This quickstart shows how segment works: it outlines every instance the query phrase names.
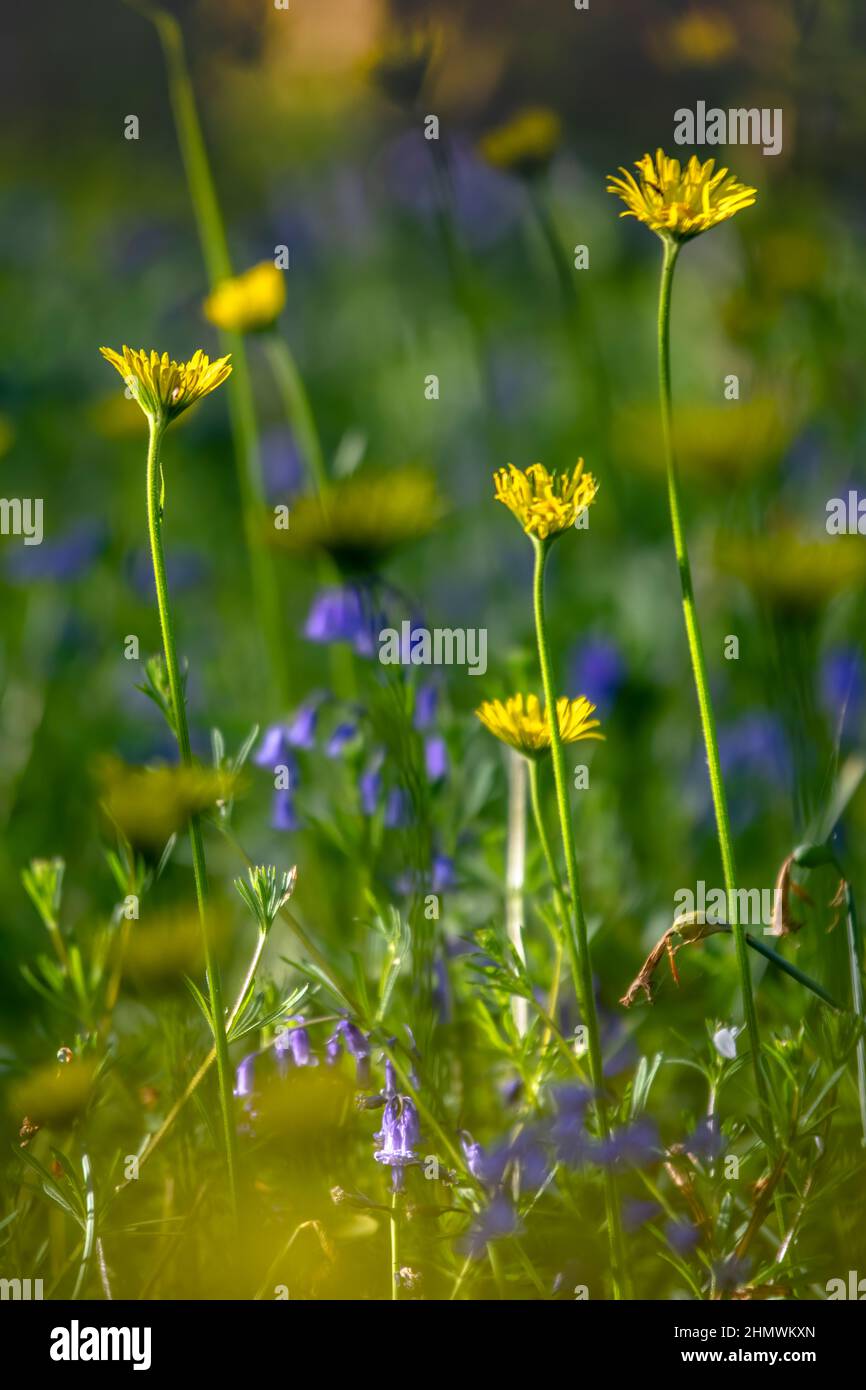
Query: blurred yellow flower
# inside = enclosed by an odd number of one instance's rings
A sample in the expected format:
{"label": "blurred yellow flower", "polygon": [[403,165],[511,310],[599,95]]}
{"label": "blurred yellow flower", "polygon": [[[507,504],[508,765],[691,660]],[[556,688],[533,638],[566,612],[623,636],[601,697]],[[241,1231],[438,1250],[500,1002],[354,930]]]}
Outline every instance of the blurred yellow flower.
{"label": "blurred yellow flower", "polygon": [[237,793],[237,781],[227,774],[203,767],[162,766],[154,768],[131,767],[114,758],[107,758],[97,766],[97,776],[101,792],[101,803],[109,819],[133,845],[160,850],[172,835],[185,828],[193,816],[213,808]]}
{"label": "blurred yellow flower", "polygon": [[479,150],[487,162],[495,167],[529,177],[542,171],[548,166],[560,142],[562,130],[560,118],[554,111],[543,107],[529,107],[520,111],[507,122],[487,132],[479,141]]}
{"label": "blurred yellow flower", "polygon": [[756,597],[783,613],[807,614],[819,608],[844,589],[866,581],[866,548],[859,537],[844,535],[819,539],[803,536],[787,521],[759,537],[721,536],[717,544],[716,556],[719,567],[740,579],[751,588]]}
{"label": "blurred yellow flower", "polygon": [[[484,702],[475,712],[478,719],[494,736],[528,758],[536,758],[549,751],[551,744],[551,729],[546,708],[542,711],[538,697],[532,694],[525,697],[520,693],[503,702],[498,700]],[[585,739],[605,739],[599,731],[600,721],[591,717],[596,708],[584,695],[572,700],[561,696],[557,701],[557,714],[560,737],[565,744]]]}
{"label": "blurred yellow flower", "polygon": [[36,1127],[64,1128],[73,1122],[87,1106],[96,1069],[95,1063],[91,1059],[67,1061],[64,1056],[64,1064],[50,1063],[37,1068],[11,1087],[10,1100],[13,1112],[27,1115]]}
{"label": "blurred yellow flower", "polygon": [[284,308],[286,296],[284,275],[272,261],[263,261],[237,276],[221,281],[204,301],[203,310],[205,317],[218,328],[228,331],[245,333],[265,330],[273,325]]}
{"label": "blurred yellow flower", "polygon": [[[204,946],[200,921],[196,909],[173,908],[155,913],[149,911],[143,921],[136,923],[128,939],[123,959],[123,978],[142,993],[161,993],[184,987],[184,977],[195,977],[204,967]],[[213,944],[223,939],[226,925],[223,915],[210,904],[208,915],[208,930]]]}
{"label": "blurred yellow flower", "polygon": [[362,571],[375,568],[390,552],[425,535],[442,517],[444,510],[433,476],[422,470],[403,468],[381,473],[361,472],[328,486],[319,495],[302,497],[292,505],[288,530],[273,530],[273,537],[284,547],[298,554],[325,552],[345,571]]}
{"label": "blurred yellow flower", "polygon": [[232,370],[228,356],[212,361],[199,349],[187,363],[179,363],[156,351],[134,350],[124,346],[120,354],[104,346],[99,350],[123,378],[143,412],[152,420],[166,424],[224,382]]}
{"label": "blurred yellow flower", "polygon": [[579,459],[573,470],[552,474],[540,463],[531,464],[524,472],[512,464],[498,470],[494,476],[495,498],[509,508],[528,535],[543,541],[557,536],[572,526],[593,501],[597,492],[597,484],[593,475],[584,472],[584,461]]}
{"label": "blurred yellow flower", "polygon": [[667,25],[656,46],[660,55],[681,64],[696,66],[712,66],[729,57],[737,49],[737,32],[730,19],[717,8],[691,9]]}
{"label": "blurred yellow flower", "polygon": [[[674,431],[677,455],[681,473],[699,480],[703,488],[727,489],[771,468],[777,461],[797,429],[797,411],[769,396],[756,396],[736,401],[678,405]],[[649,474],[665,474],[665,462],[661,424],[657,403],[629,405],[619,412],[614,423],[614,440],[625,463]]]}
{"label": "blurred yellow flower", "polygon": [[678,159],[668,158],[659,148],[654,158],[647,153],[636,162],[639,180],[621,166],[622,179],[610,175],[607,191],[621,198],[627,206],[621,217],[633,216],[663,237],[685,241],[710,229],[755,202],[757,190],[742,184],[725,167],[714,173],[715,159],[710,159],[702,164],[693,154],[683,170]]}

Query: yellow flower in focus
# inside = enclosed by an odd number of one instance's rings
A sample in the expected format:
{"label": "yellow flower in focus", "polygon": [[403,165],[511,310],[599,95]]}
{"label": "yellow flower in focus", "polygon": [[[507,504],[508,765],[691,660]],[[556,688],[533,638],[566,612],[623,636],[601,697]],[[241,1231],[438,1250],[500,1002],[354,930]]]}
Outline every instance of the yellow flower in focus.
{"label": "yellow flower in focus", "polygon": [[166,424],[223,383],[232,371],[228,356],[212,361],[199,349],[187,363],[179,363],[156,351],[134,350],[124,346],[120,354],[106,347],[100,348],[100,352],[116,369],[123,378],[143,412],[152,420]]}
{"label": "yellow flower in focus", "polygon": [[584,464],[581,458],[572,470],[552,474],[539,462],[522,471],[510,464],[494,473],[495,499],[504,503],[519,521],[527,535],[543,541],[557,536],[575,524],[578,518],[595,499],[598,484],[592,474],[584,473]]}
{"label": "yellow flower in focus", "polygon": [[286,299],[284,274],[270,261],[264,261],[239,275],[220,282],[203,303],[203,313],[210,323],[226,331],[245,333],[265,330],[273,325],[284,308]]}
{"label": "yellow flower in focus", "polygon": [[374,570],[390,552],[423,536],[433,528],[445,511],[432,475],[421,470],[404,468],[379,473],[361,472],[330,485],[317,496],[304,496],[292,504],[288,530],[276,531],[269,526],[269,535],[288,550],[301,554],[326,552],[344,572]]}
{"label": "yellow flower in focus", "polygon": [[620,197],[627,206],[621,217],[634,216],[661,236],[685,241],[710,229],[755,202],[757,190],[742,184],[725,167],[714,173],[715,159],[710,159],[702,164],[693,154],[683,170],[678,159],[668,158],[659,148],[654,158],[647,153],[637,162],[638,180],[627,169],[621,168],[622,179],[610,175],[607,191]]}
{"label": "yellow flower in focus", "polygon": [[519,112],[506,123],[487,132],[479,141],[479,150],[487,162],[496,168],[513,172],[527,178],[542,171],[548,166],[561,140],[561,121],[554,111],[541,107],[529,107]]}
{"label": "yellow flower in focus", "polygon": [[[497,700],[484,702],[475,712],[477,718],[497,738],[528,758],[536,758],[551,750],[551,731],[546,708],[542,710],[538,696],[517,694],[504,702]],[[596,708],[584,695],[572,700],[562,697],[557,700],[557,716],[560,735],[564,744],[586,739],[605,739],[600,731],[600,721],[591,717]]]}

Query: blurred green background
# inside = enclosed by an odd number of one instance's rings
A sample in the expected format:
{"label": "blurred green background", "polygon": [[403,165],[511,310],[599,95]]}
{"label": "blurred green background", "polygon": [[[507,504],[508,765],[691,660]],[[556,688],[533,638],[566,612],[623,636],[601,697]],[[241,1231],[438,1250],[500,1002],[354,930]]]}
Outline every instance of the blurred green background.
{"label": "blurred green background", "polygon": [[[530,598],[531,547],[492,495],[491,472],[506,462],[568,467],[581,455],[601,483],[589,530],[554,551],[548,599],[561,689],[597,700],[607,740],[590,751],[591,788],[578,803],[578,837],[601,1001],[608,1013],[669,921],[678,888],[722,882],[670,537],[656,417],[655,306],[660,244],[605,192],[605,175],[672,140],[677,107],[782,107],[783,153],[707,149],[758,190],[756,206],[687,248],[678,264],[673,323],[673,385],[690,539],[744,887],[772,888],[780,861],[827,814],[842,765],[856,786],[866,707],[863,584],[842,578],[825,526],[827,500],[864,486],[863,324],[866,311],[862,153],[866,136],[866,16],[856,3],[740,0],[721,5],[628,0],[578,13],[563,0],[388,5],[377,0],[293,0],[287,12],[248,0],[170,5],[181,23],[236,270],[290,249],[284,331],[304,375],[329,461],[380,467],[428,464],[450,509],[428,538],[395,559],[388,576],[430,626],[488,628],[490,669],[482,679],[453,668],[438,673],[452,773],[431,793],[439,843],[456,865],[441,930],[456,939],[498,912],[504,836],[505,763],[470,714],[480,700],[536,685]],[[59,1040],[17,971],[44,944],[19,874],[32,855],[66,858],[68,918],[87,921],[111,910],[115,895],[102,858],[92,766],[102,752],[139,762],[173,755],[157,711],[135,688],[141,667],[123,658],[124,637],[137,634],[143,654],[159,648],[144,528],[144,423],[97,352],[100,344],[157,347],[181,358],[218,345],[200,310],[207,286],[154,27],[115,0],[49,4],[19,11],[0,59],[0,399],[2,496],[44,498],[44,545],[0,537],[0,1045],[9,1068],[53,1054]],[[250,593],[224,392],[172,429],[166,447],[168,553],[196,747],[205,755],[212,724],[235,749],[252,726],[274,721]],[[355,879],[305,812],[327,772],[312,762],[299,794],[300,830],[272,830],[268,777],[254,773],[236,812],[241,836],[260,862],[299,863],[297,905],[328,950],[351,944]],[[735,969],[727,942],[679,958],[695,988],[662,984],[656,1009],[635,1011],[625,1025],[644,1053],[678,1035],[700,1044],[706,1016],[730,1021]],[[552,107],[564,123],[548,175],[534,185],[484,163],[477,139],[525,105]],[[309,565],[278,555],[284,650],[293,702],[329,685],[327,654],[302,633],[317,585]],[[417,108],[390,101],[370,77],[370,58],[399,22],[433,19],[440,38]],[[268,500],[289,498],[300,489],[300,462],[265,358],[250,342]],[[829,878],[787,953],[840,994],[847,988],[842,933],[830,931]],[[854,792],[838,842],[862,897],[865,793]],[[789,979],[761,983],[760,1013],[795,1023],[808,1006]],[[422,129],[426,114],[438,115],[450,200]],[[237,867],[216,846],[211,869],[225,883]],[[574,246],[589,247],[589,269],[571,270]],[[439,376],[439,401],[424,398],[427,375]],[[739,401],[724,399],[728,375],[739,377]],[[565,256],[566,280],[551,255],[551,234]],[[723,659],[728,635],[739,637],[739,659]],[[128,115],[139,117],[139,139],[123,138]]]}

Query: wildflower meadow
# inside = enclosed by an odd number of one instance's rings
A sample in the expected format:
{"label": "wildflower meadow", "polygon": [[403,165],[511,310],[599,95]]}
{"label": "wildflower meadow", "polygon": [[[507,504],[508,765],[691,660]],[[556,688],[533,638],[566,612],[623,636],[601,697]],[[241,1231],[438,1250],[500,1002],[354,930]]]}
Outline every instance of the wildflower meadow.
{"label": "wildflower meadow", "polygon": [[121,1322],[118,1356],[146,1367],[133,1335],[154,1309],[186,1302],[572,1302],[580,1338],[594,1336],[587,1303],[626,1332],[641,1303],[668,1304],[665,1347],[718,1336],[724,1359],[822,1360],[813,1339],[757,1355],[748,1327],[812,1325],[810,1306],[866,1299],[866,1015],[863,986],[866,891],[866,511],[864,365],[864,17],[855,3],[508,0],[96,0],[17,11],[5,96],[0,275],[0,888],[0,1300],[52,1305],[51,1361],[117,1359],[98,1327]]}

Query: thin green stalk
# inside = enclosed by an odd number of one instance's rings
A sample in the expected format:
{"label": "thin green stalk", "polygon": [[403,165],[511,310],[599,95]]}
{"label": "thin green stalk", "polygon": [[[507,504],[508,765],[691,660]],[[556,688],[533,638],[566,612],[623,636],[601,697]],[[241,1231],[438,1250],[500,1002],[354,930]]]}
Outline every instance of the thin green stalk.
{"label": "thin green stalk", "polygon": [[[505,895],[507,936],[522,963],[527,964],[523,937],[526,833],[526,760],[516,751],[511,748],[508,752],[508,827],[506,857],[506,886]],[[511,1001],[515,1026],[520,1037],[524,1037],[528,1029],[529,1017],[528,1000],[516,994]]]}
{"label": "thin green stalk", "polygon": [[747,945],[796,981],[807,988],[829,1006],[837,1011],[841,1011],[841,1006],[833,996],[819,983],[758,938],[753,937],[749,932],[744,935]]}
{"label": "thin green stalk", "polygon": [[[535,561],[533,592],[535,625],[544,697],[551,732],[551,751],[559,821],[571,900],[566,941],[577,995],[587,1032],[591,1079],[595,1092],[595,1108],[602,1139],[609,1139],[610,1129],[604,1092],[605,1086],[599,1030],[592,985],[592,978],[587,930],[581,895],[579,874],[570,819],[564,751],[557,714],[557,706],[544,607],[544,573],[550,542],[533,538]],[[605,1168],[604,1177],[606,1218],[611,1249],[614,1298],[622,1298],[625,1276],[624,1246],[620,1210],[614,1174]]]}
{"label": "thin green stalk", "polygon": [[756,1087],[768,1134],[773,1137],[774,1131],[762,1061],[760,1039],[753,994],[745,931],[738,918],[737,881],[734,852],[704,651],[698,620],[685,532],[679,479],[673,446],[670,356],[670,328],[672,280],[680,243],[666,237],[660,284],[658,315],[658,356],[662,438],[667,474],[668,497],[675,553],[680,579],[685,626],[695,683],[707,760],[728,904],[728,918],[733,931],[743,1004],[750,1045]]}
{"label": "thin green stalk", "polygon": [[321,443],[306,388],[288,343],[275,329],[264,336],[264,344],[275,380],[282,399],[287,419],[296,439],[314,489],[320,496],[327,486],[328,478]]}
{"label": "thin green stalk", "polygon": [[[253,392],[244,338],[236,332],[219,332],[221,351],[231,354],[233,370],[227,384],[229,410],[246,545],[248,551],[254,597],[265,640],[275,698],[284,704],[288,694],[279,593],[273,557],[264,542],[263,516],[265,505]],[[135,4],[154,23],[162,46],[177,136],[210,288],[233,275],[226,233],[199,118],[186,58],[182,31],[175,17],[157,7]]]}
{"label": "thin green stalk", "polygon": [[861,1029],[856,1048],[857,1064],[858,1092],[862,1134],[862,1144],[866,1148],[866,1042],[862,1031],[866,1021],[864,1006],[860,953],[859,931],[853,894],[850,884],[846,878],[844,891],[846,914],[846,928],[851,981],[853,1010]]}
{"label": "thin green stalk", "polygon": [[[165,426],[151,417],[147,465],[147,505],[148,527],[161,632],[174,718],[174,728],[182,764],[190,767],[192,758],[184,691],[178,664],[174,628],[168,590],[162,535],[162,499],[163,485],[160,449]],[[228,1046],[219,969],[215,958],[207,920],[208,883],[200,820],[197,815],[190,819],[190,837],[197,901],[202,930],[210,1006],[212,1016],[232,1213],[237,1220],[236,1145]]]}
{"label": "thin green stalk", "polygon": [[390,1253],[391,1275],[391,1301],[399,1301],[399,1292],[400,1288],[399,1279],[400,1268],[399,1243],[399,1222],[398,1193],[392,1191],[390,1222],[391,1246]]}

